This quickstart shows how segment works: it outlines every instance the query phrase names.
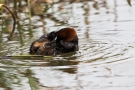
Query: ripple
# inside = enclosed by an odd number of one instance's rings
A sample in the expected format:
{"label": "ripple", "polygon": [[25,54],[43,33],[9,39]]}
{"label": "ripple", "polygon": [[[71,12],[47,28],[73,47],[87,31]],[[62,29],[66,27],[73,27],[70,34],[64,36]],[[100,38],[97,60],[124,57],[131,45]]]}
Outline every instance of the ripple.
{"label": "ripple", "polygon": [[123,44],[111,43],[113,44],[109,43],[89,43],[91,44],[86,44],[81,46],[80,49],[80,55],[77,56],[81,56],[77,59],[79,60],[83,63],[90,63],[90,62],[94,64],[106,64],[115,62],[127,60],[132,59],[134,55],[133,54],[134,49],[135,51],[135,47],[131,44]]}

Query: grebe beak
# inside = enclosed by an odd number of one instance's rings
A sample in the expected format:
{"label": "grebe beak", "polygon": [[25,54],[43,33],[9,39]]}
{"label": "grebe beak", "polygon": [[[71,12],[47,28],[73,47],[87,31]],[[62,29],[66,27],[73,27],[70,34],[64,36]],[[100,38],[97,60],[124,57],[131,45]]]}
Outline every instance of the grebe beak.
{"label": "grebe beak", "polygon": [[51,43],[56,43],[57,37],[57,36],[49,43],[53,44]]}

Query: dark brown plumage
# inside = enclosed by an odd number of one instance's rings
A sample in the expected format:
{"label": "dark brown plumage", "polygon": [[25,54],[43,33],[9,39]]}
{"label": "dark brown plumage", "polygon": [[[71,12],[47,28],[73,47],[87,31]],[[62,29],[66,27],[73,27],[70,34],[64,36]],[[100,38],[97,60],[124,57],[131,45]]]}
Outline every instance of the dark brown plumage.
{"label": "dark brown plumage", "polygon": [[64,29],[59,29],[61,30],[54,32],[56,31],[51,32],[46,35],[41,36],[40,38],[32,43],[30,49],[30,54],[46,55],[56,55],[58,54],[72,52],[78,50],[78,37],[76,31],[75,32],[74,28],[62,28]]}
{"label": "dark brown plumage", "polygon": [[46,48],[45,45],[50,42],[47,37],[47,35],[44,35],[42,36],[38,39],[33,42],[30,47],[30,54],[41,55],[53,55],[54,52],[53,49],[56,44],[54,42],[51,46],[50,44],[50,48]]}
{"label": "dark brown plumage", "polygon": [[61,53],[65,53],[72,52],[78,50],[78,37],[76,31],[75,32],[74,28],[65,28],[61,29],[59,31],[55,32],[55,40],[53,40],[48,44],[45,46],[50,47],[48,46],[54,43],[56,43],[56,46],[54,48],[54,55]]}

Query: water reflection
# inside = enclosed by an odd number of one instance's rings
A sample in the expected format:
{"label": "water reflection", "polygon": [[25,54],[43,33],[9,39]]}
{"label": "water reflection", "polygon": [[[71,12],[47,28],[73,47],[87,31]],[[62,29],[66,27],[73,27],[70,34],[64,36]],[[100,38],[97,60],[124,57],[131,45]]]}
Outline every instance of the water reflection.
{"label": "water reflection", "polygon": [[[15,59],[0,59],[0,88],[4,90],[20,90],[24,89],[29,90],[33,89],[38,90],[58,90],[56,89],[63,90],[67,89],[76,90],[74,89],[83,90],[90,90],[88,89],[97,90],[134,90],[135,88],[135,76],[134,78],[135,72],[134,70],[135,66],[135,54],[134,56],[135,48],[135,43],[134,24],[135,20],[134,15],[134,7],[129,7],[125,1],[121,0],[104,0],[88,1],[74,2],[58,2],[45,12],[44,12],[46,8],[44,3],[39,3],[33,4],[32,8],[32,12],[30,13],[26,3],[27,2],[19,3],[20,7],[17,7],[17,15],[18,20],[15,33],[13,38],[9,41],[7,38],[9,34],[7,27],[12,25],[12,18],[7,16],[5,21],[0,21],[1,27],[0,33],[1,31],[0,55],[3,56],[9,55],[28,54],[30,44],[42,35],[51,31],[58,30],[61,28],[70,26],[74,27],[77,31],[79,38],[79,42],[80,50],[76,52],[62,55],[59,55],[56,57],[44,59]],[[7,2],[10,7],[14,3]],[[4,15],[1,20],[5,20]]]}

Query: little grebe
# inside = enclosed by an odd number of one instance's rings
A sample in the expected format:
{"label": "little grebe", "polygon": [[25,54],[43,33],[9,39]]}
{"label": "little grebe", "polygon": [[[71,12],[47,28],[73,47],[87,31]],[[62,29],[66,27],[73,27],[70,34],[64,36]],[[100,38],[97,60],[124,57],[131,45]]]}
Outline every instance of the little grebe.
{"label": "little grebe", "polygon": [[72,52],[78,50],[78,37],[76,31],[72,28],[62,28],[64,29],[59,29],[61,30],[54,32],[56,31],[51,32],[46,35],[41,36],[40,38],[32,43],[30,49],[30,54],[46,55],[56,55],[58,54]]}

